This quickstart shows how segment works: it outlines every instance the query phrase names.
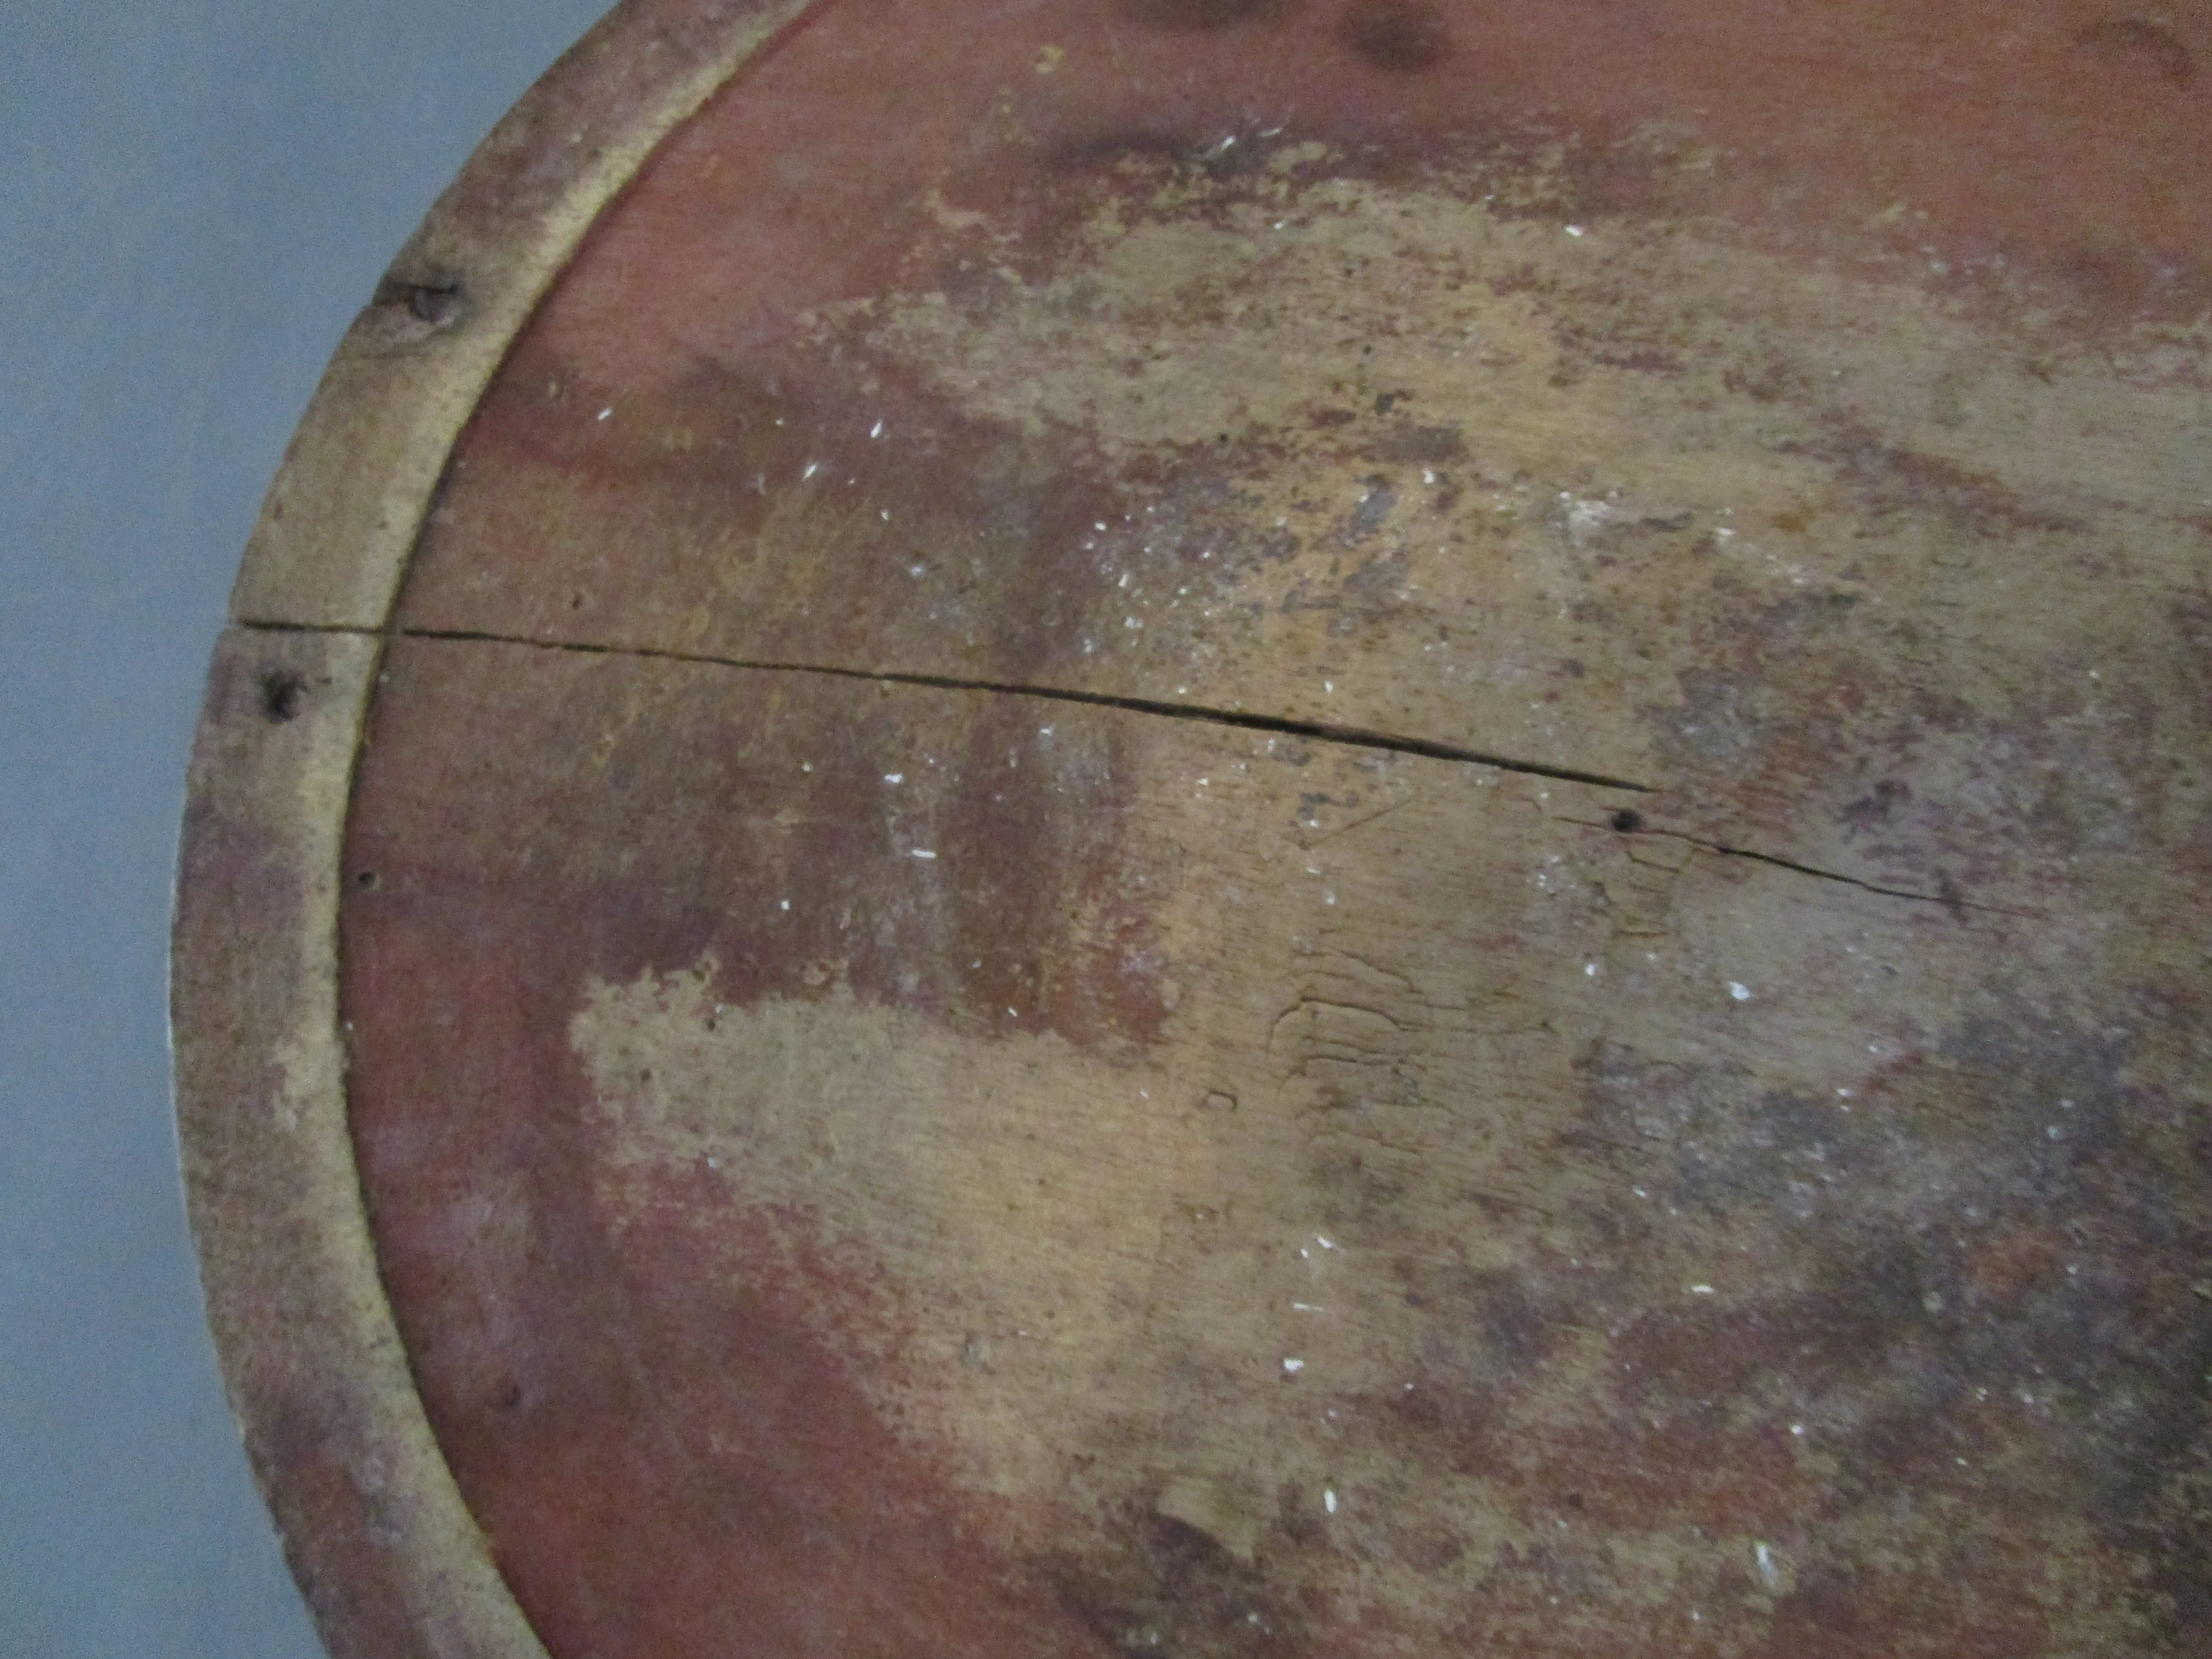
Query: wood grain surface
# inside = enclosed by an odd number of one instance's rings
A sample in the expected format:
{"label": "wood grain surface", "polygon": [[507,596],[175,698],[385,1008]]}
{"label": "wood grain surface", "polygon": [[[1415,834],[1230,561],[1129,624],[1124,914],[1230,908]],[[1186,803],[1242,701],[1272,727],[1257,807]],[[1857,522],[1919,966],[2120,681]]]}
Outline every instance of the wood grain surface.
{"label": "wood grain surface", "polygon": [[[308,1080],[358,1194],[320,1187],[380,1289],[437,1476],[544,1651],[561,1655],[2194,1655],[2212,1641],[2212,427],[2203,319],[2212,294],[2204,22],[2076,6],[1842,3],[1796,14],[1705,0],[1513,11],[1478,0],[1048,0],[1018,8],[824,0],[782,29],[665,140],[556,216],[584,239],[550,288],[518,287],[503,332],[375,395],[337,390],[330,426],[425,419],[400,532],[347,530],[371,485],[296,467],[271,502],[306,553],[256,552],[210,712],[203,799],[256,767],[235,696],[311,647],[362,656],[349,787],[303,793],[345,1067]],[[206,1202],[211,1276],[283,1272],[254,1227],[251,1195]],[[249,897],[179,937],[191,973],[259,927]],[[275,1039],[220,1025],[221,988],[196,1006],[229,1078]],[[626,42],[742,29],[637,7]],[[260,1329],[234,1340],[234,1378],[291,1347]],[[284,1444],[263,1455],[281,1509],[307,1465]],[[360,1521],[298,1519],[339,1560]],[[473,1635],[422,1652],[523,1652]]]}

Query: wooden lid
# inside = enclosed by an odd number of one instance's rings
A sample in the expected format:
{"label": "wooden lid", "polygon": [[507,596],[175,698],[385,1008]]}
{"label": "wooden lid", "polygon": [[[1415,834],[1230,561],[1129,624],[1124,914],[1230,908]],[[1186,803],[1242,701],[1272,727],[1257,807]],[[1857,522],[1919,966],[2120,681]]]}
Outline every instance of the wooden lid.
{"label": "wooden lid", "polygon": [[554,73],[473,161],[349,337],[270,497],[210,681],[184,850],[176,960],[180,1120],[212,1316],[257,1465],[334,1652],[447,1656],[1810,1656],[2199,1654],[2212,1642],[2212,412],[2203,316],[2212,299],[2212,22],[2051,1],[1508,7],[1485,0],[817,0],[813,5],[632,0]]}

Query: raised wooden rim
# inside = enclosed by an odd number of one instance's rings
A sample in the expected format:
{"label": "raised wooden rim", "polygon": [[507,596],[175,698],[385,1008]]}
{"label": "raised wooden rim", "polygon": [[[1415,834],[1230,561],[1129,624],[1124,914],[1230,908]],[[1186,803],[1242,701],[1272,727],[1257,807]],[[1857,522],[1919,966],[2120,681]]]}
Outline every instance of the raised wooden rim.
{"label": "raised wooden rim", "polygon": [[172,1013],[180,1154],[210,1322],[252,1466],[324,1640],[334,1654],[540,1659],[544,1650],[506,1585],[434,1438],[380,1279],[349,1133],[337,957],[339,860],[356,758],[390,619],[416,539],[454,442],[514,337],[600,213],[662,140],[799,14],[810,0],[624,0],[498,125],[417,230],[338,348],[269,492],[234,592],[229,626],[217,647],[191,768],[173,940]]}

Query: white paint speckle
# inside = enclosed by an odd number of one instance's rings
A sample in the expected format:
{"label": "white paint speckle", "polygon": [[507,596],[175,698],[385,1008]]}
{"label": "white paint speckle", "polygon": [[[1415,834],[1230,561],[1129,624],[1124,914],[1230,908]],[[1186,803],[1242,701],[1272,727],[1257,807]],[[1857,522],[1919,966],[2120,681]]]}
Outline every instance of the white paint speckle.
{"label": "white paint speckle", "polygon": [[1280,1363],[1285,1374],[1295,1376],[1304,1369],[1305,1362],[1303,1358],[1284,1358]]}
{"label": "white paint speckle", "polygon": [[1769,1544],[1762,1540],[1754,1543],[1754,1561],[1760,1581],[1770,1592],[1779,1589],[1783,1583],[1783,1576]]}
{"label": "white paint speckle", "polygon": [[1327,1513],[1333,1515],[1336,1513],[1339,1506],[1337,1495],[1333,1488],[1324,1488],[1323,1496],[1324,1507]]}
{"label": "white paint speckle", "polygon": [[802,471],[801,482],[809,480],[821,470],[820,462],[809,462]]}
{"label": "white paint speckle", "polygon": [[1707,1283],[1698,1283],[1689,1286],[1689,1293],[1697,1296],[1711,1296],[1716,1294],[1714,1286]]}
{"label": "white paint speckle", "polygon": [[1730,981],[1728,987],[1729,993],[1733,1000],[1741,1002],[1750,1000],[1753,994],[1747,987],[1740,982]]}
{"label": "white paint speckle", "polygon": [[885,425],[884,421],[879,417],[872,426],[869,434],[872,439],[880,439],[884,433]]}
{"label": "white paint speckle", "polygon": [[1578,225],[1569,224],[1564,228],[1566,234],[1572,237],[1580,238],[1585,234],[1585,228]]}
{"label": "white paint speckle", "polygon": [[911,856],[918,860],[937,860],[938,854],[934,850],[916,848],[911,850]]}
{"label": "white paint speckle", "polygon": [[596,417],[598,421],[604,422],[609,419],[614,411],[611,406],[601,410]]}

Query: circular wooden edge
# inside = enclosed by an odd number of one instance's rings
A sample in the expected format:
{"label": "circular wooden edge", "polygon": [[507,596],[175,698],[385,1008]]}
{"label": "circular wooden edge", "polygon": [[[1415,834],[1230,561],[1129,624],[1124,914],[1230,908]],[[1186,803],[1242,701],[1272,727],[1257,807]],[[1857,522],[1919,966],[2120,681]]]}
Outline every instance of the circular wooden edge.
{"label": "circular wooden edge", "polygon": [[323,1638],[334,1656],[541,1659],[544,1650],[506,1586],[432,1435],[380,1279],[349,1133],[336,951],[340,853],[357,750],[391,615],[419,531],[454,442],[510,344],[599,216],[664,137],[803,11],[811,0],[625,0],[534,87],[483,143],[408,243],[341,343],[292,441],[248,545],[212,667],[190,769],[172,942],[171,1012],[180,1159],[210,1328],[253,1469]]}

